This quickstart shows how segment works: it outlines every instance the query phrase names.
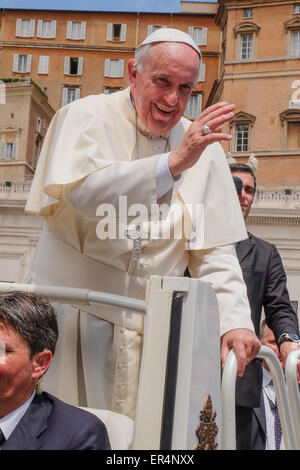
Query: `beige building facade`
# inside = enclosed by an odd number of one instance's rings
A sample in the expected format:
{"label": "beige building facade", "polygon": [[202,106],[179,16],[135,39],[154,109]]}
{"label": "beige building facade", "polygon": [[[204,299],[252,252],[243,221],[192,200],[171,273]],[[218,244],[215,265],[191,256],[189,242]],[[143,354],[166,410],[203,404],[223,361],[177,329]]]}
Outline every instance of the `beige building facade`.
{"label": "beige building facade", "polygon": [[206,4],[182,2],[182,13],[155,13],[92,12],[13,10],[2,10],[1,19],[1,50],[0,77],[31,77],[48,96],[49,102],[55,110],[71,101],[86,96],[104,92],[108,93],[128,86],[128,76],[127,63],[134,55],[137,47],[149,33],[160,27],[177,28],[190,34],[199,45],[203,55],[203,63],[201,73],[187,112],[192,119],[205,105],[212,85],[218,73],[220,32],[214,21],[214,17],[217,10],[217,4]]}
{"label": "beige building facade", "polygon": [[0,281],[13,282],[22,282],[29,279],[28,272],[39,236],[42,222],[40,218],[25,215],[24,210],[40,150],[50,122],[54,114],[54,110],[49,104],[47,98],[37,85],[28,78],[12,82],[1,82],[0,123],[0,225]]}
{"label": "beige building facade", "polygon": [[280,251],[288,278],[288,284],[292,300],[299,313],[300,297],[299,289],[300,281],[300,43],[300,2],[281,0],[220,0],[216,21],[222,33],[220,75],[214,84],[208,102],[212,103],[223,99],[236,105],[235,116],[228,127],[233,136],[232,141],[224,146],[225,151],[238,162],[246,163],[250,159],[256,169],[258,190],[255,203],[247,223],[249,231],[275,244]]}

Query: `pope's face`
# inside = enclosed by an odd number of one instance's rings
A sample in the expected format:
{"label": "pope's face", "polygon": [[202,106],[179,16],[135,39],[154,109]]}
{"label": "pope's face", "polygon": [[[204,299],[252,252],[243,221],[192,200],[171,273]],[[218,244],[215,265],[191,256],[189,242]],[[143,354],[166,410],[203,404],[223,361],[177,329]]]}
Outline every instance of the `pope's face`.
{"label": "pope's face", "polygon": [[162,134],[167,132],[173,128],[182,116],[187,104],[198,75],[200,59],[196,51],[191,47],[183,43],[166,44],[162,43],[153,46],[150,51],[143,65],[142,70],[137,70],[134,66],[134,60],[129,61],[129,72],[131,93],[134,101],[138,116],[142,123],[154,134]]}

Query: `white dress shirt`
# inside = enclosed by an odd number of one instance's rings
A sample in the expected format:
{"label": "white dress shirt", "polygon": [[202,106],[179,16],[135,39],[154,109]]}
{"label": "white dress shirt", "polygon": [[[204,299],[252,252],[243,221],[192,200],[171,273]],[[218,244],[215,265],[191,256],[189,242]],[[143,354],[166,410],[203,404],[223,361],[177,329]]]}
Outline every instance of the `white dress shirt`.
{"label": "white dress shirt", "polygon": [[34,391],[28,400],[23,403],[23,404],[13,411],[0,419],[0,427],[6,440],[8,439],[22,418],[29,407],[35,395],[36,391],[34,389]]}
{"label": "white dress shirt", "polygon": [[266,422],[266,445],[265,450],[275,450],[275,413],[274,409],[272,409],[270,401],[275,405],[275,391],[271,374],[263,366],[263,393],[265,410]]}

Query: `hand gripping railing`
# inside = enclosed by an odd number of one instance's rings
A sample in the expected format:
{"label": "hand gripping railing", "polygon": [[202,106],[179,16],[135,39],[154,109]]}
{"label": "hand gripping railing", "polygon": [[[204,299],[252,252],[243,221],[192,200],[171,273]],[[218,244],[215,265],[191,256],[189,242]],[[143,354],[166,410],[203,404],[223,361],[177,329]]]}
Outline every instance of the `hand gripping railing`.
{"label": "hand gripping railing", "polygon": [[[292,418],[283,371],[279,361],[275,353],[269,348],[262,345],[257,357],[264,359],[268,365],[274,384],[276,397],[281,424],[285,445],[287,450],[296,450],[297,448],[295,436],[295,432]],[[222,383],[222,450],[236,450],[235,409],[235,391],[237,368],[237,362],[235,354],[233,350],[231,350],[226,361],[223,372]]]}
{"label": "hand gripping railing", "polygon": [[297,350],[290,352],[287,358],[285,367],[285,371],[287,387],[287,391],[294,425],[297,449],[300,450],[300,401],[299,388],[297,380],[297,365],[300,360],[300,350]]}

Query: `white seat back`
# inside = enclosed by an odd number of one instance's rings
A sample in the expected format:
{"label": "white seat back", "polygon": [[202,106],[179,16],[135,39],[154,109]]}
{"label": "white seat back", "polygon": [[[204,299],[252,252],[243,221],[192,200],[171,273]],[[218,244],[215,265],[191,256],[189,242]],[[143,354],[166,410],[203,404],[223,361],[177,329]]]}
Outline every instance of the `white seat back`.
{"label": "white seat back", "polygon": [[96,415],[106,426],[112,450],[127,450],[131,449],[133,432],[134,425],[134,421],[125,415],[114,412],[107,410],[98,409],[82,407],[81,408],[87,411]]}

